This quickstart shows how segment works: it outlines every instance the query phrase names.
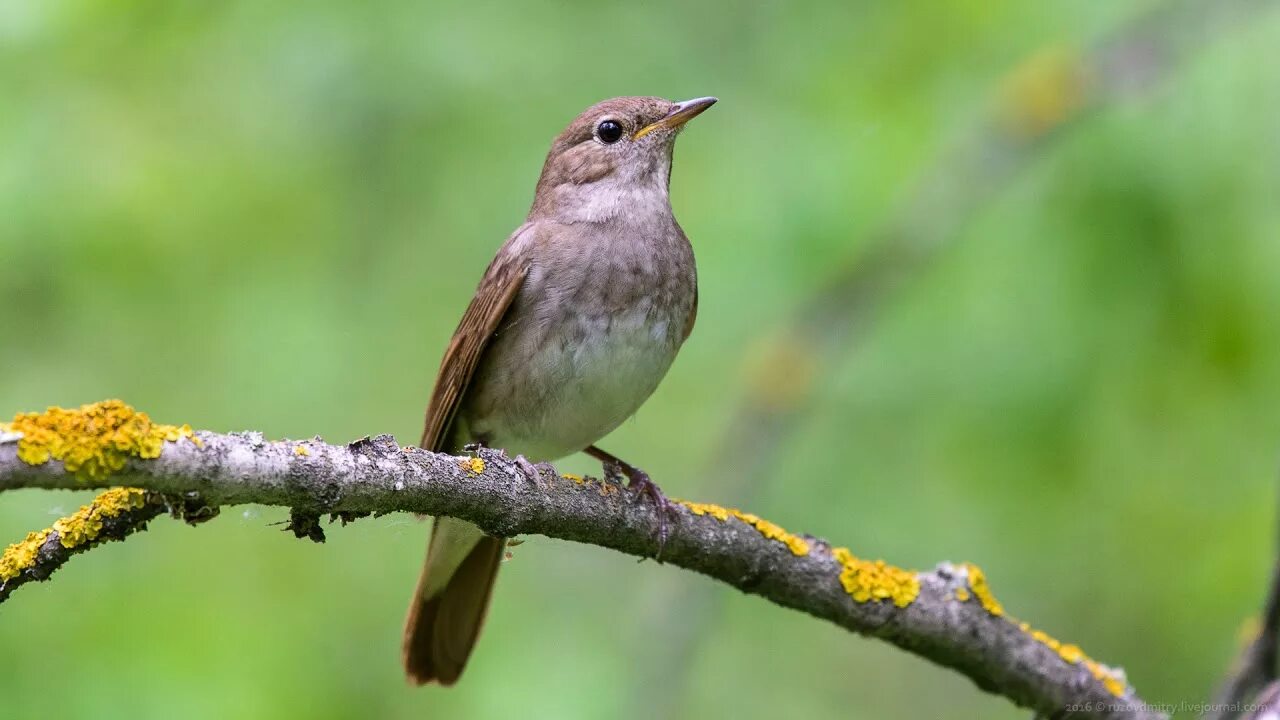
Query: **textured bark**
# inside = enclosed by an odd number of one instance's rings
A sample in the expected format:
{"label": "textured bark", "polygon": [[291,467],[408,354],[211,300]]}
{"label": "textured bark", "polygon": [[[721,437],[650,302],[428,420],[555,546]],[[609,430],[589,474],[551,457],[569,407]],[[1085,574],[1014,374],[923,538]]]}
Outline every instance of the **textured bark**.
{"label": "textured bark", "polygon": [[[223,435],[201,432],[199,445],[188,440],[166,443],[159,459],[132,460],[117,474],[88,483],[68,473],[57,460],[33,467],[18,460],[16,443],[0,444],[0,491],[21,488],[76,489],[126,484],[207,507],[245,503],[292,507],[296,531],[315,538],[314,532],[298,527],[307,518],[329,513],[350,515],[403,511],[463,518],[500,537],[537,534],[601,546],[639,557],[654,558],[659,550],[656,533],[659,521],[652,506],[611,483],[570,480],[545,469],[534,479],[498,451],[481,450],[482,464],[447,455],[399,447],[389,435],[336,447],[319,441],[267,443],[257,432]],[[904,609],[886,601],[856,602],[840,582],[842,567],[824,541],[806,536],[811,550],[802,556],[742,521],[694,514],[682,505],[671,536],[661,551],[661,562],[696,571],[751,594],[831,622],[856,633],[879,638],[963,674],[987,691],[1000,694],[1040,715],[1088,718],[1163,718],[1142,704],[1130,687],[1118,698],[1081,662],[1069,663],[1054,649],[1009,618],[992,614],[971,592],[968,567],[945,563],[919,575],[920,595]]]}

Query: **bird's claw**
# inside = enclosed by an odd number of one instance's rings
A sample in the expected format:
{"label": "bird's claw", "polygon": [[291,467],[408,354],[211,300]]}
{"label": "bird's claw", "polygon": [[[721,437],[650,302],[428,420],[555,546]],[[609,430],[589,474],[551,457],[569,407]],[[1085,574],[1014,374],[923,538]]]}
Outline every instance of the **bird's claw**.
{"label": "bird's claw", "polygon": [[541,475],[538,467],[521,454],[518,454],[513,460],[529,482],[537,484],[540,481]]}
{"label": "bird's claw", "polygon": [[555,476],[556,470],[552,464],[547,462],[532,462],[522,455],[517,455],[514,459],[515,463],[529,481],[535,483],[540,483],[545,475]]}
{"label": "bird's claw", "polygon": [[635,468],[629,468],[619,461],[615,462],[605,461],[602,465],[603,476],[602,481],[606,483],[613,483],[621,485],[623,479],[631,477],[629,470],[634,472]]}
{"label": "bird's claw", "polygon": [[621,463],[605,463],[605,475],[624,476],[628,479],[627,489],[639,499],[648,498],[653,504],[657,515],[658,525],[657,529],[658,551],[654,559],[660,559],[666,543],[670,536],[669,518],[678,520],[679,516],[675,503],[668,499],[658,486],[643,470]]}

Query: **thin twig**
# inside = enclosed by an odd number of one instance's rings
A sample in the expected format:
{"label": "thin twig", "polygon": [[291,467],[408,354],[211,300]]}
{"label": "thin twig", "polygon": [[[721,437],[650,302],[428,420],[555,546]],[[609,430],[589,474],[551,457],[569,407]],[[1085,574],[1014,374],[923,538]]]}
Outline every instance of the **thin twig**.
{"label": "thin twig", "polygon": [[145,530],[148,522],[166,511],[166,502],[157,494],[138,491],[134,502],[109,513],[102,512],[104,497],[110,495],[110,490],[74,514],[61,519],[48,529],[30,533],[26,539],[10,548],[6,553],[6,558],[21,558],[22,566],[13,577],[5,577],[4,568],[0,568],[0,602],[4,601],[18,588],[28,583],[48,580],[51,575],[74,556],[107,542],[123,540],[135,532]]}

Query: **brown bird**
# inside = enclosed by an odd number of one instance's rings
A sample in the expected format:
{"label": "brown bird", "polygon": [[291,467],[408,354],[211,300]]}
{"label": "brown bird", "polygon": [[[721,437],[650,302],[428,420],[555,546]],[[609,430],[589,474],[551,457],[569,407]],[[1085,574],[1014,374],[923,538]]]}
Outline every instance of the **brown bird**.
{"label": "brown bird", "polygon": [[[527,220],[504,243],[489,266],[444,355],[428,408],[421,448],[457,454],[472,443],[516,453],[523,463],[548,462],[582,450],[605,463],[606,473],[627,475],[628,487],[658,504],[660,519],[669,508],[666,499],[645,473],[593,445],[631,416],[658,386],[694,325],[697,309],[696,269],[691,246],[672,213],[668,192],[674,142],[684,124],[717,102],[712,96],[677,103],[654,97],[624,97],[600,102],[581,113],[554,141],[545,161]],[[405,670],[411,682],[451,684],[459,678],[479,634],[506,542],[463,520],[441,517],[435,521],[424,567],[407,618],[403,648]]]}

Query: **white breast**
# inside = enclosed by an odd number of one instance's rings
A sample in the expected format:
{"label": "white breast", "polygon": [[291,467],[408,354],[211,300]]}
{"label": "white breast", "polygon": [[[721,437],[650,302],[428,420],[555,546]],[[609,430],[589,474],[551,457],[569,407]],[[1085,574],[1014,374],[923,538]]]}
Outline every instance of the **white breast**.
{"label": "white breast", "polygon": [[646,300],[630,310],[607,319],[597,316],[579,317],[569,321],[580,325],[579,332],[567,332],[566,336],[584,338],[580,343],[547,342],[534,357],[523,380],[526,389],[540,388],[538,404],[519,413],[497,412],[485,422],[494,444],[538,460],[559,458],[580,450],[602,438],[633,414],[656,388],[674,360],[678,346],[669,340],[669,318],[650,322],[649,304]]}

